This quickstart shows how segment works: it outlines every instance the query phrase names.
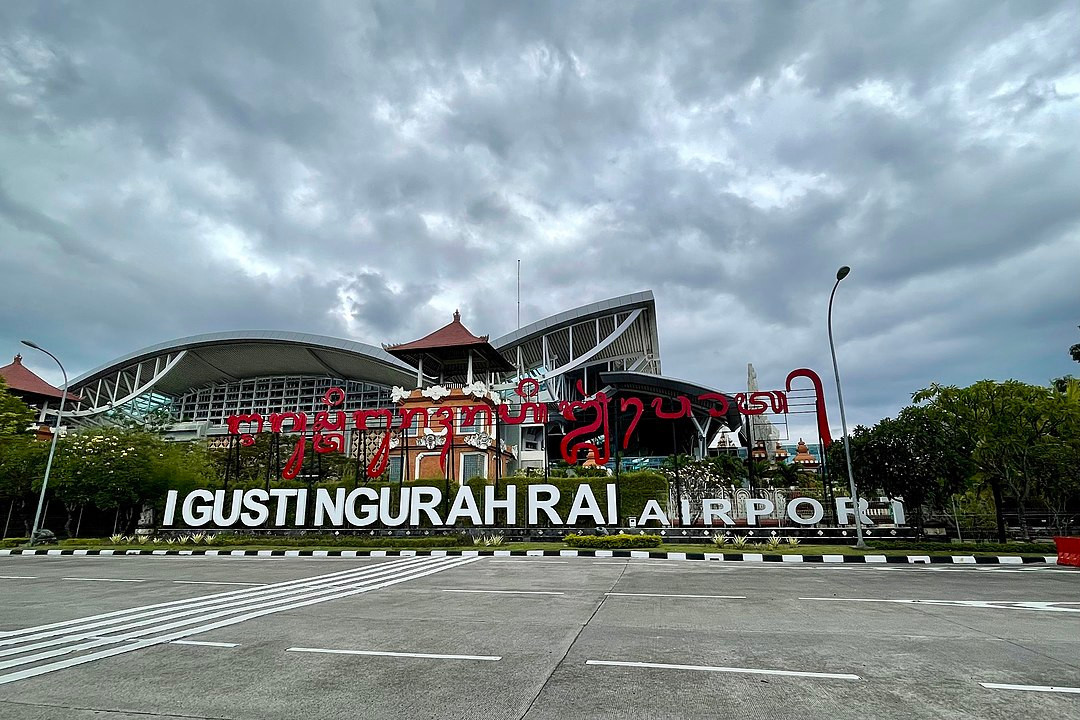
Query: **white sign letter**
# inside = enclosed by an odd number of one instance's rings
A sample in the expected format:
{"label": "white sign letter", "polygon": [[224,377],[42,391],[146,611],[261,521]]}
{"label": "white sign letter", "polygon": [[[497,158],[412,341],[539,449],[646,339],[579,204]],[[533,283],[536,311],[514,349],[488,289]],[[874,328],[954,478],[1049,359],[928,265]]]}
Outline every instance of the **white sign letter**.
{"label": "white sign letter", "polygon": [[482,525],[482,521],[480,515],[473,492],[471,487],[467,485],[461,485],[456,495],[446,520],[446,525],[453,525],[461,517],[467,517],[474,526]]}
{"label": "white sign letter", "polygon": [[[805,497],[801,497],[790,500],[787,504],[786,511],[789,518],[796,523],[804,525],[810,525],[818,523],[822,520],[824,513],[824,509],[820,502],[813,498]],[[812,509],[810,518],[802,518],[798,513],[798,507],[803,504],[809,505]]]}
{"label": "white sign letter", "polygon": [[651,499],[646,502],[644,509],[637,521],[637,526],[643,526],[648,520],[658,520],[662,525],[666,526],[670,524],[668,517],[661,508],[656,500]]}
{"label": "white sign letter", "polygon": [[208,523],[212,518],[213,514],[212,507],[203,506],[198,508],[196,513],[194,506],[195,501],[201,500],[204,502],[209,502],[213,500],[214,496],[209,490],[200,489],[191,492],[186,497],[182,507],[181,517],[184,524],[189,527],[199,527]]}
{"label": "white sign letter", "polygon": [[248,527],[254,527],[260,525],[268,520],[269,516],[269,511],[265,504],[269,497],[269,493],[262,489],[253,489],[248,491],[244,494],[243,505],[246,511],[241,515],[241,520],[244,525]]}
{"label": "white sign letter", "polygon": [[705,525],[709,526],[713,525],[713,518],[719,518],[726,525],[735,525],[734,519],[730,516],[731,508],[731,501],[726,499],[716,499],[710,498],[703,500],[703,521]]}
{"label": "white sign letter", "polygon": [[244,492],[243,490],[234,490],[230,513],[228,517],[224,516],[225,490],[219,490],[214,492],[214,507],[213,516],[214,524],[219,527],[227,527],[231,526],[239,519],[242,508]]}
{"label": "white sign letter", "polygon": [[178,491],[174,490],[169,490],[167,493],[167,498],[162,525],[164,526],[168,526],[173,524],[178,495]]}
{"label": "white sign letter", "polygon": [[[528,524],[537,525],[539,510],[543,510],[552,524],[557,525],[563,525],[562,520],[554,509],[561,496],[559,489],[555,485],[547,484],[529,484],[528,489]],[[540,499],[540,493],[546,493],[546,499]]]}
{"label": "white sign letter", "polygon": [[442,526],[442,521],[435,509],[442,500],[442,492],[437,487],[412,487],[412,496],[410,516],[410,526],[420,526],[420,512],[426,513],[433,526]]}
{"label": "white sign letter", "polygon": [[757,525],[757,518],[764,517],[769,515],[775,511],[775,505],[771,500],[765,499],[747,499],[745,502],[747,521],[747,525]]}
{"label": "white sign letter", "polygon": [[599,525],[605,525],[604,517],[590,485],[586,483],[578,485],[567,520],[567,524],[575,524],[582,515],[590,517]]}
{"label": "white sign letter", "polygon": [[487,485],[484,490],[484,525],[495,525],[495,510],[505,510],[506,525],[513,525],[516,521],[516,485],[506,485],[506,498],[500,501],[495,499],[495,486]]}
{"label": "white sign letter", "polygon": [[377,503],[378,497],[377,493],[371,487],[358,487],[351,491],[346,498],[345,505],[345,517],[352,526],[363,527],[369,525],[376,521],[378,517],[378,504],[367,504],[363,505],[364,515],[359,517],[356,513],[356,500],[361,497],[365,498],[373,503]]}
{"label": "white sign letter", "polygon": [[[838,524],[845,525],[853,523],[853,513],[851,497],[836,497],[837,518]],[[861,520],[864,525],[870,525],[874,524],[867,514],[868,506],[868,500],[860,498],[859,500]]]}
{"label": "white sign letter", "polygon": [[332,499],[328,490],[324,488],[317,488],[315,498],[315,506],[313,522],[313,526],[322,526],[326,517],[332,526],[339,527],[344,523],[346,492],[344,488],[337,488],[335,495]]}

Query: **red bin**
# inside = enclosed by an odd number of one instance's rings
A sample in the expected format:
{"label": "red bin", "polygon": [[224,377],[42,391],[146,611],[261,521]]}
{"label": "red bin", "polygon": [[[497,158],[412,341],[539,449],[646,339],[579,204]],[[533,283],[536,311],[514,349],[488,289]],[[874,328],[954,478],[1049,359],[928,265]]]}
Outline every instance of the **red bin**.
{"label": "red bin", "polygon": [[1070,565],[1080,567],[1080,537],[1054,537],[1058,557],[1057,564],[1062,565]]}

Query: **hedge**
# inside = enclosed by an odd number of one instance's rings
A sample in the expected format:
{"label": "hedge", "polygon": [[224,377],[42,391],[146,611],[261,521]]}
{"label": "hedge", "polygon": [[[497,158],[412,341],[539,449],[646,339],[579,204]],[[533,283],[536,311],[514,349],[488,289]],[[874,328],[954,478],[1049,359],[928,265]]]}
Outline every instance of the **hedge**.
{"label": "hedge", "polygon": [[611,535],[580,535],[572,534],[565,536],[564,540],[569,547],[578,548],[609,549],[627,549],[660,547],[662,540],[661,536],[648,534],[640,535],[620,534]]}
{"label": "hedge", "polygon": [[1019,542],[1005,543],[977,543],[973,542],[955,543],[932,541],[886,540],[867,540],[867,545],[874,549],[938,551],[951,552],[949,551],[1028,553],[1048,555],[1056,554],[1056,545],[1048,543],[1023,543]]}

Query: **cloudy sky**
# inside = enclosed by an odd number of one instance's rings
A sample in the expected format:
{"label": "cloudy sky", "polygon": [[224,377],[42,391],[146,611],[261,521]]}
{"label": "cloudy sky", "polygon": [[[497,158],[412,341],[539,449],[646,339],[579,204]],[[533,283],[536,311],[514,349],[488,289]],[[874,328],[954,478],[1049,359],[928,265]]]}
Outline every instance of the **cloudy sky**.
{"label": "cloudy sky", "polygon": [[[24,2],[0,2],[0,351],[10,357],[26,335],[61,355],[73,376],[143,346],[186,335],[232,329],[289,329],[378,342],[411,340],[449,321],[456,306],[472,331],[497,336],[514,328],[515,262],[522,259],[522,322],[607,297],[650,288],[656,295],[664,373],[733,391],[745,383],[746,362],[754,362],[763,386],[779,386],[790,367],[811,366],[828,378],[827,301],[838,265],[854,268],[839,290],[834,320],[850,418],[868,424],[902,406],[921,386],[1013,377],[1039,383],[1080,369],[1067,355],[1080,322],[1080,9],[1076,2],[700,3],[559,2],[361,3]],[[48,360],[28,354],[27,363],[49,380],[59,381]]]}

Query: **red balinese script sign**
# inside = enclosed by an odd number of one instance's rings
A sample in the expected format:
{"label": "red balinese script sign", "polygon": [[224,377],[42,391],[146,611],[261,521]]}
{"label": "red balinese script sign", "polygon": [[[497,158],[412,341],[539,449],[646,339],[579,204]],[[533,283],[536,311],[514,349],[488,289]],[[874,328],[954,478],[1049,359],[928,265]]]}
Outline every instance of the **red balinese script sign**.
{"label": "red balinese script sign", "polygon": [[[440,465],[445,472],[447,458],[454,441],[455,412],[460,411],[462,425],[470,426],[482,416],[485,424],[493,421],[492,408],[484,403],[458,407],[434,405],[426,407],[365,409],[352,412],[353,429],[359,431],[382,431],[383,435],[365,471],[369,478],[379,477],[387,468],[390,455],[392,430],[440,428],[441,432],[426,433],[420,442],[426,442],[431,450],[441,445]],[[569,431],[560,441],[560,453],[567,463],[576,464],[583,451],[592,456],[599,466],[611,461],[610,399],[603,391],[583,400],[561,401],[554,405],[563,419],[583,423]],[[807,377],[813,385],[819,434],[826,448],[832,441],[827,421],[821,380],[813,370],[802,368],[788,374],[784,390],[740,393],[730,396],[708,391],[695,397],[698,407],[705,407],[712,418],[725,418],[733,405],[740,415],[785,414],[789,412],[788,395],[796,378]],[[254,445],[254,434],[263,433],[267,424],[271,433],[300,434],[282,473],[284,479],[295,479],[303,465],[309,416],[303,412],[270,413],[265,419],[257,413],[231,415],[227,419],[228,432],[243,446]],[[326,409],[316,413],[312,427],[312,447],[315,453],[345,452],[346,412],[336,408],[344,403],[346,393],[338,388],[331,388],[322,397]],[[520,401],[516,406],[506,403],[496,404],[497,422],[507,425],[534,424],[546,425],[548,421],[548,404],[538,401],[539,381],[527,377],[519,382],[515,391]],[[690,396],[680,395],[667,403],[661,398],[653,398],[648,406],[653,418],[661,420],[675,420],[692,417],[692,402]],[[645,401],[638,397],[618,398],[620,413],[632,412],[631,419],[621,438],[621,448],[626,449],[639,423],[647,413]],[[579,380],[578,391],[586,395]]]}

